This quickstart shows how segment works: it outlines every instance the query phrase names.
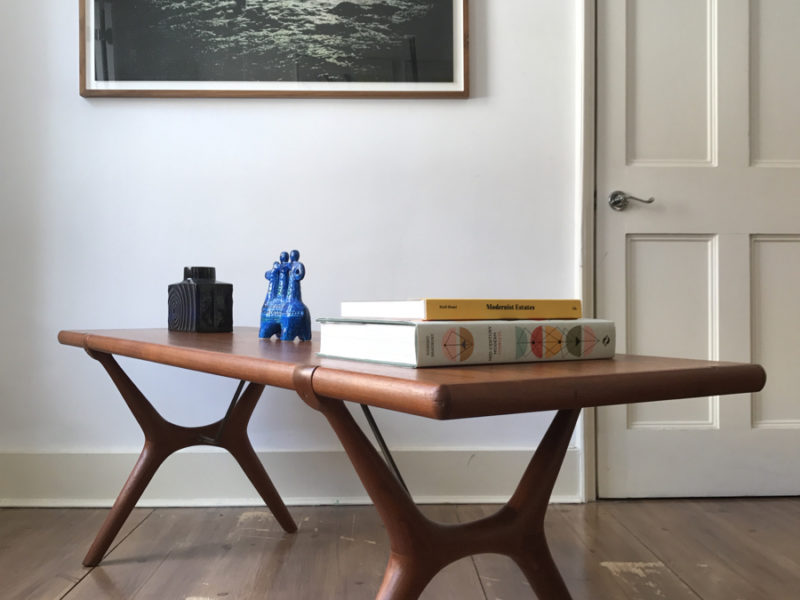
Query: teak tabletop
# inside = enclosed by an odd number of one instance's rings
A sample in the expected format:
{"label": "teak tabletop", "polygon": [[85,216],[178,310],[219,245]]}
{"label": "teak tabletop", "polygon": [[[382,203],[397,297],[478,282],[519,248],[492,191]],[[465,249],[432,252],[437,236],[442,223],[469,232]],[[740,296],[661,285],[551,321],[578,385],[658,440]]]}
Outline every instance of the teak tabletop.
{"label": "teak tabletop", "polygon": [[[83,562],[87,565],[98,564],[160,464],[174,451],[197,444],[224,447],[234,456],[286,532],[296,532],[296,525],[252,447],[246,432],[250,417],[265,385],[295,390],[303,401],[326,418],[339,439],[381,517],[390,537],[391,555],[376,600],[415,600],[438,571],[455,560],[474,554],[495,553],[508,555],[519,565],[540,600],[567,600],[571,597],[551,557],[544,533],[544,517],[548,502],[581,409],[585,407],[758,391],[767,377],[759,365],[627,355],[617,355],[614,359],[415,369],[317,357],[317,344],[259,340],[257,328],[238,328],[231,334],[176,333],[161,329],[86,331],[61,331],[59,342],[83,348],[106,369],[145,434],[145,445],[139,459]],[[344,402],[354,402],[436,419],[451,419],[550,410],[558,411],[509,501],[495,515],[470,523],[446,526],[424,518],[395,471],[391,469],[353,419]],[[203,427],[180,427],[163,419],[118,365],[113,354],[239,379],[250,384],[233,398],[225,418]]]}
{"label": "teak tabletop", "polygon": [[736,393],[764,383],[764,371],[759,365],[618,354],[614,359],[430,368],[418,369],[317,357],[318,342],[287,342],[259,339],[257,328],[241,327],[230,333],[217,334],[173,332],[162,329],[75,331],[61,331],[58,338],[61,343],[106,353],[126,356],[286,389],[296,389],[293,379],[294,369],[300,366],[317,367],[314,376],[314,391],[320,395],[437,419],[450,419],[702,396]]}

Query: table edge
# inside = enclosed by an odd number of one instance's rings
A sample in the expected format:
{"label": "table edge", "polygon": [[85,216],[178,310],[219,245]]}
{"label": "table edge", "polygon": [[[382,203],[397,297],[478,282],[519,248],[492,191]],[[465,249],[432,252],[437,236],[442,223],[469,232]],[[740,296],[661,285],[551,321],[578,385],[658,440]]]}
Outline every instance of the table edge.
{"label": "table edge", "polygon": [[[532,404],[530,380],[503,382],[502,397],[497,397],[497,382],[482,384],[421,382],[361,372],[355,382],[350,370],[329,365],[291,363],[250,356],[233,355],[207,350],[131,340],[103,335],[101,331],[61,330],[58,335],[59,342],[66,345],[224,376],[291,390],[295,390],[294,375],[296,369],[314,367],[313,388],[318,395],[441,420],[575,408],[754,392],[763,389],[767,374],[759,364],[720,362],[714,367],[692,367],[687,360],[687,368],[668,371],[640,371],[620,374],[609,380],[607,375],[565,376],[548,380],[548,396]],[[633,395],[640,384],[648,392],[639,396]],[[667,394],[657,392],[662,386],[670,389]],[[725,370],[725,378],[720,378],[718,369]],[[618,359],[637,355],[618,354]],[[591,402],[587,402],[587,393],[591,393]]]}

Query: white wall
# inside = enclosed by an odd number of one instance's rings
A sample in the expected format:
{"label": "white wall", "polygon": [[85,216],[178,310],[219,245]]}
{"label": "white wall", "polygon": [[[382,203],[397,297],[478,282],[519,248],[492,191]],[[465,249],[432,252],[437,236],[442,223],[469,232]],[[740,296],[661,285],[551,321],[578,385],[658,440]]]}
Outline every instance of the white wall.
{"label": "white wall", "polygon": [[[0,263],[5,284],[0,303],[3,354],[0,363],[0,453],[136,452],[142,436],[99,365],[75,348],[59,346],[55,337],[60,328],[160,327],[166,323],[166,285],[181,279],[183,265],[215,265],[219,279],[234,283],[234,324],[256,326],[266,287],[263,273],[282,250],[299,249],[308,272],[302,290],[313,317],[336,314],[340,300],[442,296],[570,297],[576,294],[578,259],[575,252],[577,3],[542,0],[471,1],[471,98],[467,100],[83,99],[78,94],[78,1],[0,2],[0,202]],[[549,419],[542,414],[494,419],[491,428],[474,422],[438,423],[377,411],[387,439],[394,448],[510,449],[535,446]],[[186,425],[214,420],[223,412],[236,383],[124,360],[134,380],[167,416]],[[255,414],[250,432],[258,450],[328,450],[340,447],[321,419],[288,391],[267,391]]]}

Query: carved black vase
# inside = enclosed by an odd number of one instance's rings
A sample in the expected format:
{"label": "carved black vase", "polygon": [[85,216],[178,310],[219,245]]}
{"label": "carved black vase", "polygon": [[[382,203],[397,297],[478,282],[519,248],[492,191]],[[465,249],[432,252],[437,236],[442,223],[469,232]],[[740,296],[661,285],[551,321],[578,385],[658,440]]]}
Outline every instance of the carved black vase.
{"label": "carved black vase", "polygon": [[214,267],[193,267],[184,267],[184,281],[168,285],[168,329],[174,331],[185,331],[205,333],[218,332],[229,332],[233,329],[232,306],[232,284],[217,282]]}

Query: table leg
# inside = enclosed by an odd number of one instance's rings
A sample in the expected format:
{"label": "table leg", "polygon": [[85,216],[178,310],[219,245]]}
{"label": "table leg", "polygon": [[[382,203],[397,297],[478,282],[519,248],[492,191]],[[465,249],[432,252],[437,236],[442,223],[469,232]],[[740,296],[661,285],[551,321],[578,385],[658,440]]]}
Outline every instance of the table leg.
{"label": "table leg", "polygon": [[484,553],[503,554],[509,556],[518,564],[540,600],[570,600],[571,596],[551,556],[544,533],[544,517],[552,490],[581,409],[559,410],[509,501],[495,514],[471,523],[448,525],[432,522],[423,515],[355,421],[342,400],[316,396],[312,387],[313,366],[295,370],[294,381],[299,395],[312,407],[324,415],[338,437],[386,527],[390,540],[391,555],[376,600],[415,600],[433,577],[448,564],[467,556]]}
{"label": "table leg", "polygon": [[271,511],[282,528],[288,533],[297,531],[297,526],[252,446],[247,433],[249,422],[256,404],[265,386],[250,383],[238,403],[234,408],[218,439],[217,445],[227,450],[232,455]]}
{"label": "table leg", "polygon": [[159,467],[166,458],[178,450],[195,445],[211,445],[226,449],[233,455],[285,531],[294,532],[298,528],[252,447],[246,431],[250,418],[263,389],[263,385],[250,383],[232,408],[227,418],[202,427],[184,427],[173,424],[163,418],[130,379],[111,354],[86,350],[90,355],[101,363],[118,389],[145,436],[145,443],[138,460],[110,511],[83,561],[84,566],[93,566],[99,564],[107,550]]}

